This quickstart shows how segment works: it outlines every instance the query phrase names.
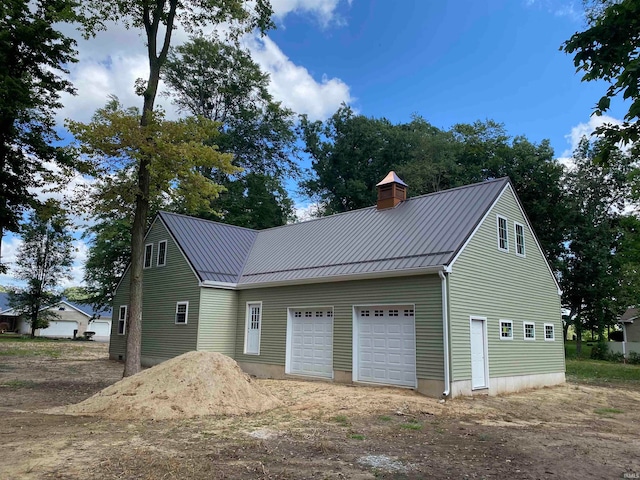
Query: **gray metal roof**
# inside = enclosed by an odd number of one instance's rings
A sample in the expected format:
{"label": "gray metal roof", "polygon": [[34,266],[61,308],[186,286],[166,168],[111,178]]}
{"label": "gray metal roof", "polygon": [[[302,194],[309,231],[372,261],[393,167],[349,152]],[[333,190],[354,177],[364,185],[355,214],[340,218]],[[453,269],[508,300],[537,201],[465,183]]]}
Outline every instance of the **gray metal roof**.
{"label": "gray metal roof", "polygon": [[392,209],[378,210],[372,207],[296,224],[260,231],[250,252],[239,283],[253,284],[380,272],[385,272],[441,266],[449,263],[509,181],[504,178],[408,199]]}
{"label": "gray metal roof", "polygon": [[229,283],[237,283],[250,250],[258,232],[253,230],[172,213],[160,212],[159,216],[169,230],[196,272],[202,281],[213,281]]}

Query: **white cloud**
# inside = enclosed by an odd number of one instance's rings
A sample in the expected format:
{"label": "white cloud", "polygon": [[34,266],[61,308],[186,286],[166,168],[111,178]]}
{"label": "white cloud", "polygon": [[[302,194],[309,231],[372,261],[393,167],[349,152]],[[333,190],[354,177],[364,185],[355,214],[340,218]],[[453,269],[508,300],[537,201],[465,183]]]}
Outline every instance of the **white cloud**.
{"label": "white cloud", "polygon": [[7,274],[0,275],[0,285],[18,285],[19,282],[11,277],[11,268],[14,266],[17,259],[18,250],[22,244],[22,238],[9,234],[2,237],[1,263],[5,265],[10,269],[8,276]]}
{"label": "white cloud", "polygon": [[579,124],[571,128],[570,133],[565,135],[569,148],[565,149],[557,161],[564,165],[568,169],[572,169],[574,166],[572,155],[578,146],[582,138],[586,137],[591,139],[594,135],[596,128],[608,124],[617,125],[621,125],[623,121],[607,115],[598,116],[592,115],[587,123],[579,123]]}
{"label": "white cloud", "polygon": [[[272,0],[271,4],[274,11],[274,16],[281,22],[289,13],[305,13],[314,16],[325,29],[332,24],[342,25],[346,22],[342,17],[337,14],[336,9],[341,0]],[[347,3],[351,5],[351,0]]]}
{"label": "white cloud", "polygon": [[581,1],[575,0],[525,0],[524,4],[528,7],[532,7],[536,6],[544,9],[555,16],[566,17],[576,22],[582,21],[584,18],[584,7]]}
{"label": "white cloud", "polygon": [[317,213],[319,208],[317,204],[311,203],[309,204],[298,204],[294,207],[297,220],[295,223],[300,222],[311,220],[317,217]]}
{"label": "white cloud", "polygon": [[335,111],[342,102],[349,103],[353,101],[348,84],[337,78],[329,78],[324,74],[319,82],[312,76],[306,68],[293,63],[268,36],[264,38],[252,37],[246,39],[246,43],[255,61],[266,71],[270,73],[271,79],[270,90],[275,99],[282,101],[285,106],[300,114],[308,114],[311,119],[325,119]]}

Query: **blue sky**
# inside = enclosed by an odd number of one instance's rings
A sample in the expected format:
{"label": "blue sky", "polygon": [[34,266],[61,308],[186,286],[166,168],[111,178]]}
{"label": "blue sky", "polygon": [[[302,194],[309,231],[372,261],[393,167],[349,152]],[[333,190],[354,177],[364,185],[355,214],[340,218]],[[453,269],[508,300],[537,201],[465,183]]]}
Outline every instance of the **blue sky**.
{"label": "blue sky", "polygon": [[[481,0],[436,2],[425,0],[272,0],[278,27],[265,38],[247,37],[244,42],[254,58],[271,76],[271,90],[275,98],[298,113],[305,113],[314,119],[327,119],[344,101],[365,116],[385,117],[395,123],[409,121],[412,114],[419,114],[436,127],[448,128],[455,124],[490,119],[503,123],[511,136],[524,135],[535,143],[549,138],[558,158],[567,156],[582,135],[589,134],[601,120],[590,116],[606,85],[582,83],[570,57],[558,49],[576,31],[584,29],[581,0]],[[125,30],[121,25],[111,25],[106,32],[87,42],[69,29],[78,39],[79,62],[71,67],[70,78],[78,90],[78,96],[63,98],[65,108],[57,114],[61,126],[65,118],[88,122],[95,109],[104,105],[109,94],[117,94],[124,104],[141,106],[133,91],[134,79],[147,76],[144,44],[138,32]],[[3,261],[11,262],[19,245],[17,237],[9,236],[3,239]],[[72,284],[80,282],[86,247],[79,239],[76,245],[78,249]],[[70,196],[88,179],[74,178],[64,193]],[[624,111],[620,102],[614,102],[611,113],[613,120],[622,118]],[[187,34],[181,28],[174,33],[174,46],[186,40]],[[178,116],[166,98],[159,97],[170,116]],[[297,197],[291,184],[292,194],[302,208],[306,199]],[[10,277],[0,276],[0,284],[13,283]]]}

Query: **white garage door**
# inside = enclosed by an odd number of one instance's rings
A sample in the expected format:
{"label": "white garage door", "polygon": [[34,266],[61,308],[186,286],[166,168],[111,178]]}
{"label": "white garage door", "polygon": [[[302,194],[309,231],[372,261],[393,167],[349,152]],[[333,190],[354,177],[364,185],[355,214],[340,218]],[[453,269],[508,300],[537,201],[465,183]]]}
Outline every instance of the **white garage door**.
{"label": "white garage door", "polygon": [[49,326],[46,328],[40,330],[40,336],[51,337],[73,337],[74,330],[78,328],[78,323],[74,321],[59,321],[50,321]]}
{"label": "white garage door", "polygon": [[392,385],[416,387],[415,336],[414,306],[391,306],[365,307],[357,308],[357,380],[360,381]]}
{"label": "white garage door", "polygon": [[325,308],[306,308],[304,309],[291,309],[289,313],[291,332],[290,336],[289,363],[290,367],[288,373],[309,376],[332,378],[333,374],[333,310]]}
{"label": "white garage door", "polygon": [[94,321],[89,323],[88,327],[88,331],[92,331],[95,332],[95,337],[109,337],[111,328],[111,322],[107,321]]}

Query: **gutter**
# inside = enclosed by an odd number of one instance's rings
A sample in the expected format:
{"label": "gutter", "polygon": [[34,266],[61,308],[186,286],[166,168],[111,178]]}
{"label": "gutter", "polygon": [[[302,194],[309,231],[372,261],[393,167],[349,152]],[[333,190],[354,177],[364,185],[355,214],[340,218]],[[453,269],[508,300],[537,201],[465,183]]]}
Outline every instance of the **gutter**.
{"label": "gutter", "polygon": [[450,372],[449,349],[449,336],[448,313],[447,304],[448,306],[447,281],[447,274],[451,272],[451,268],[447,266],[442,270],[438,272],[442,282],[442,305],[443,327],[444,366],[444,377],[445,389],[442,395],[444,399],[450,395]]}

